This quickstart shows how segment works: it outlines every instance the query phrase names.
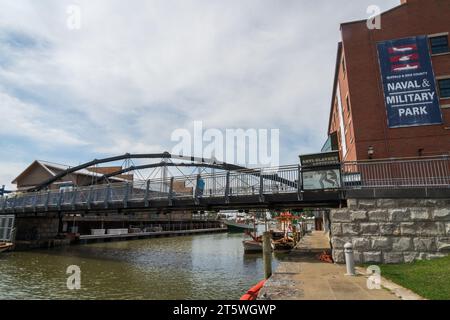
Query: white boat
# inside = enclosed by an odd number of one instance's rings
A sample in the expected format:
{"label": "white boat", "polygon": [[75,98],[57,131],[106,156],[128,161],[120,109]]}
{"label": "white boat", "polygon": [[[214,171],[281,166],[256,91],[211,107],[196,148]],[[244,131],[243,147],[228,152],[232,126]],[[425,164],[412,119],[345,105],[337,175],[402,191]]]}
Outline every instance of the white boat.
{"label": "white boat", "polygon": [[7,242],[5,243],[0,243],[0,253],[4,252],[12,248],[13,247],[13,243]]}
{"label": "white boat", "polygon": [[263,250],[262,243],[257,241],[251,240],[246,240],[244,241],[243,242],[244,248],[244,252],[247,253],[251,253],[262,252]]}

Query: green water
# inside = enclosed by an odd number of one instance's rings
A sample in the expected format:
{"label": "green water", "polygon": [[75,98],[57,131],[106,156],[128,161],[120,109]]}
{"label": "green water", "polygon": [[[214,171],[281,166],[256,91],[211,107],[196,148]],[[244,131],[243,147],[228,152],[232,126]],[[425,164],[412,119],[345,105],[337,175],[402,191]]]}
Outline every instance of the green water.
{"label": "green water", "polygon": [[[152,300],[167,299],[237,299],[247,290],[263,278],[263,265],[262,254],[244,255],[242,244],[244,235],[221,234],[201,235],[172,238],[165,238],[74,246],[64,248],[25,252],[0,253],[0,299],[148,299]],[[81,290],[68,290],[66,283],[69,276],[66,272],[69,265],[78,265],[81,270]],[[274,258],[274,268],[278,262]]]}

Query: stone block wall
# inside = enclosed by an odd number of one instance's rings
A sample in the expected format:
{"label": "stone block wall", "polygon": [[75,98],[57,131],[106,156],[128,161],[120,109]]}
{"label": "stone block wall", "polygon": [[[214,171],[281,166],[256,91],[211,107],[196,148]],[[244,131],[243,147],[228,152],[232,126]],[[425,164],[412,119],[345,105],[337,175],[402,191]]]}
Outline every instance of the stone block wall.
{"label": "stone block wall", "polygon": [[347,208],[330,210],[331,240],[334,260],[338,263],[345,263],[344,250],[344,244],[348,242],[353,244],[355,260],[358,263],[384,263],[388,264],[399,263],[408,263],[417,260],[437,258],[450,254],[450,200],[416,199],[373,199],[369,200],[361,199],[349,199]]}

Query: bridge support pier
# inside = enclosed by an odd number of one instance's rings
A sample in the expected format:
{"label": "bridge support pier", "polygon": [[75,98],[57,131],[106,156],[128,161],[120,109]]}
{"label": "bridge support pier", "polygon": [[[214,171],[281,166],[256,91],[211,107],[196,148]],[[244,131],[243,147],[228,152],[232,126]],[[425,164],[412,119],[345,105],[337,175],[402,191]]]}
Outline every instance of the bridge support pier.
{"label": "bridge support pier", "polygon": [[34,248],[47,247],[54,244],[54,241],[58,234],[62,229],[63,224],[60,216],[56,215],[52,217],[16,217],[16,249],[29,249]]}

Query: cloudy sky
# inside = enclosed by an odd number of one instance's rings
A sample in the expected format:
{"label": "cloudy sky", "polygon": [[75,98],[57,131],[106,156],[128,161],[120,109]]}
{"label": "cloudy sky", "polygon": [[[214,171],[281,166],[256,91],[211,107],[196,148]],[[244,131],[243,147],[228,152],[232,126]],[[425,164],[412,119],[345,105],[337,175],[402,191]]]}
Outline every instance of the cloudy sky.
{"label": "cloudy sky", "polygon": [[[172,149],[171,134],[177,128],[191,129],[194,121],[203,121],[204,128],[255,128],[280,129],[281,164],[298,163],[298,154],[319,151],[325,140],[337,43],[339,39],[339,22],[368,18],[367,7],[375,3],[384,10],[399,4],[400,0],[226,0],[80,0],[76,1],[48,0],[0,0],[0,173],[0,184],[9,185],[10,181],[35,158],[74,165],[99,157],[132,152],[159,152]],[[71,29],[71,4],[81,8],[81,29]]]}

